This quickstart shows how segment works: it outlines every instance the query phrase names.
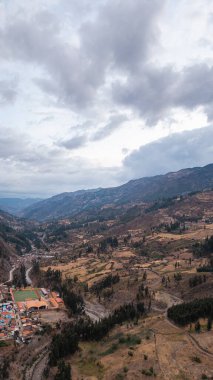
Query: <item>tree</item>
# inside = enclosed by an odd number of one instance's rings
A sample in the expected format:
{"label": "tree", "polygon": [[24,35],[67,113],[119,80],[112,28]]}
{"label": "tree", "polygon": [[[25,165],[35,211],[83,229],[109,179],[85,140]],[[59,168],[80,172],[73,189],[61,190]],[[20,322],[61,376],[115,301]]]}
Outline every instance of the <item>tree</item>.
{"label": "tree", "polygon": [[70,380],[72,379],[71,374],[71,368],[69,363],[67,364],[63,361],[65,360],[61,360],[58,365],[58,371],[55,377],[55,380]]}
{"label": "tree", "polygon": [[195,332],[199,333],[201,329],[201,326],[199,320],[195,323]]}
{"label": "tree", "polygon": [[5,379],[9,378],[9,367],[10,365],[8,359],[3,359],[3,362],[0,362],[0,378],[1,380],[5,380]]}
{"label": "tree", "polygon": [[207,323],[207,329],[209,332],[212,328],[212,319],[213,318],[209,317]]}
{"label": "tree", "polygon": [[34,259],[32,261],[32,271],[34,274],[38,274],[40,271],[40,264],[38,260]]}

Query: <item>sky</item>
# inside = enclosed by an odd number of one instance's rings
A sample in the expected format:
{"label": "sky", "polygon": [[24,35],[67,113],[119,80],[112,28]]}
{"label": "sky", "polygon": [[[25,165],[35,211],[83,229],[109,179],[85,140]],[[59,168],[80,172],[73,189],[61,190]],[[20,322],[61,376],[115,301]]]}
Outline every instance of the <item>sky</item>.
{"label": "sky", "polygon": [[213,161],[213,2],[207,0],[37,0],[0,0],[0,197],[48,197],[59,193],[81,189],[116,186],[132,179],[175,171],[185,167],[203,166]]}

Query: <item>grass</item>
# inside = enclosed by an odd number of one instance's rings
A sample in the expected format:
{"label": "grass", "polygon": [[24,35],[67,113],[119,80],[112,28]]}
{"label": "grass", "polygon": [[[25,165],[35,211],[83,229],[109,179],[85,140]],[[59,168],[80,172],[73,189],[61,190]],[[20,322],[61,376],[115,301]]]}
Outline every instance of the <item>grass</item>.
{"label": "grass", "polygon": [[18,290],[13,292],[15,301],[18,302],[23,302],[27,300],[28,299],[34,299],[32,300],[38,299],[38,295],[37,295],[35,290],[20,290],[20,291]]}
{"label": "grass", "polygon": [[[116,343],[114,343],[106,350],[99,354],[100,356],[104,356],[112,354],[123,345],[125,345],[129,347],[131,349],[133,349],[132,345],[133,346],[137,345],[141,343],[141,339],[139,336],[135,335],[127,334],[129,335],[123,335],[122,333],[118,333],[112,338],[117,339],[118,339]],[[132,352],[131,353],[132,355]]]}
{"label": "grass", "polygon": [[105,351],[100,354],[100,356],[104,356],[109,355],[113,353],[118,349],[118,345],[116,344],[112,344],[112,346],[110,347]]}
{"label": "grass", "polygon": [[86,359],[87,358],[81,359],[81,360],[78,366],[81,374],[84,375],[89,376],[93,376],[97,378],[98,380],[103,378],[104,373],[104,369],[100,362],[98,361],[94,358],[89,357]]}
{"label": "grass", "polygon": [[3,347],[8,346],[8,343],[4,341],[0,341],[0,347]]}
{"label": "grass", "polygon": [[125,344],[129,346],[132,346],[137,345],[141,343],[141,338],[139,336],[135,335],[128,334],[127,336],[123,336],[119,338],[119,343],[121,344]]}

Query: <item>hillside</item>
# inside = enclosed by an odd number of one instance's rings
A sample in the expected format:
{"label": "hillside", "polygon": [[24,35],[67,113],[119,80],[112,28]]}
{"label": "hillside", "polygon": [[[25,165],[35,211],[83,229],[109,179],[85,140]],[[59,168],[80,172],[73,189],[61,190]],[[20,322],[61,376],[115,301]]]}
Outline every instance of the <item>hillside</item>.
{"label": "hillside", "polygon": [[12,265],[17,259],[18,256],[21,256],[32,251],[34,249],[38,249],[45,246],[38,235],[36,227],[37,227],[36,223],[27,221],[23,219],[14,216],[4,211],[0,210],[0,275],[1,281],[8,278],[8,272]]}
{"label": "hillside", "polygon": [[109,205],[117,206],[122,204],[146,202],[157,200],[196,191],[201,191],[205,189],[209,189],[213,187],[213,163],[203,167],[197,167],[188,169],[184,169],[177,172],[172,172],[165,175],[160,175],[152,177],[147,177],[131,181],[123,185],[112,188],[88,190],[84,190],[73,192],[60,194],[47,199],[28,207],[23,211],[22,215],[27,218],[41,221],[77,215],[80,212],[95,209],[99,209],[104,206]]}
{"label": "hillside", "polygon": [[19,215],[21,211],[27,207],[31,206],[37,202],[41,200],[42,199],[30,198],[25,199],[17,198],[0,198],[0,209],[7,212],[15,215]]}

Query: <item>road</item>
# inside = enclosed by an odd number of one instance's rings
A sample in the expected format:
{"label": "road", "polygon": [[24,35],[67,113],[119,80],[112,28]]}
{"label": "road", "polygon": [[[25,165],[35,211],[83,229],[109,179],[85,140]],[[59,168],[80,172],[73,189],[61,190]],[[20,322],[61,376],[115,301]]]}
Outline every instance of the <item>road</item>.
{"label": "road", "polygon": [[28,285],[31,285],[32,283],[31,279],[30,278],[29,274],[32,268],[32,266],[26,270],[26,280]]}
{"label": "road", "polygon": [[9,272],[9,279],[3,283],[0,284],[0,286],[5,285],[9,282],[12,282],[13,278],[13,272],[14,272],[16,268],[14,265],[11,270]]}

